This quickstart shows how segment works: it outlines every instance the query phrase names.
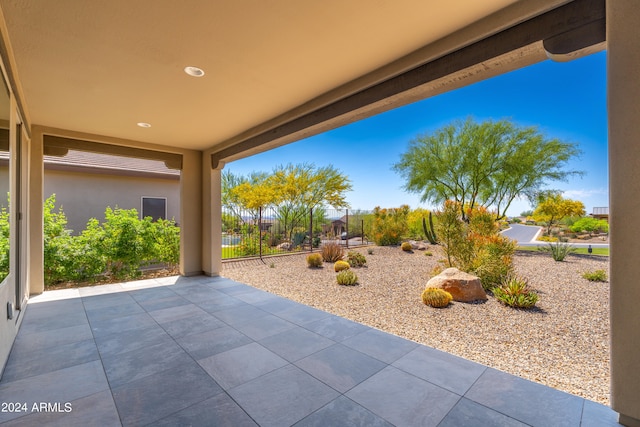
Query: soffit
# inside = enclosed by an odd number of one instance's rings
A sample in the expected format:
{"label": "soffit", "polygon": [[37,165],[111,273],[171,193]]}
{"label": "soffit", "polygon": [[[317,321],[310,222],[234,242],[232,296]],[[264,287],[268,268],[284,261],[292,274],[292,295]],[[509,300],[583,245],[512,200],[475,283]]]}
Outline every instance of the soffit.
{"label": "soffit", "polygon": [[[214,148],[219,144],[438,40],[516,2],[512,0],[449,0],[445,2],[421,0],[327,0],[322,2],[285,0],[265,2],[261,0],[227,1],[111,0],[107,2],[79,2],[75,0],[0,0],[15,61],[15,71],[22,87],[25,107],[31,123],[56,128],[164,145],[195,149]],[[201,78],[188,77],[182,70],[187,65],[202,67],[207,74]],[[136,122],[150,122],[150,129],[137,128]]]}

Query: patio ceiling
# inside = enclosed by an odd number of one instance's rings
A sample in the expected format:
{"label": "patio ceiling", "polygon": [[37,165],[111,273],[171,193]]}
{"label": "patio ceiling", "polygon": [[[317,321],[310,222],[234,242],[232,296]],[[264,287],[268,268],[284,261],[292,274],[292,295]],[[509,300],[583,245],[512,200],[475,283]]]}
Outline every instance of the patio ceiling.
{"label": "patio ceiling", "polygon": [[[14,70],[21,84],[20,100],[26,121],[30,124],[162,145],[215,152],[227,149],[220,158],[231,159],[279,145],[415,100],[416,95],[384,101],[381,105],[352,114],[357,107],[347,105],[348,117],[330,121],[320,118],[300,124],[308,133],[290,132],[288,138],[263,138],[234,150],[228,148],[299,119],[394,77],[570,1],[461,0],[437,1],[413,0],[381,1],[362,0],[338,1],[225,1],[111,0],[107,2],[79,2],[75,0],[0,0],[0,5],[6,24]],[[482,64],[477,70],[436,84],[437,90],[419,92],[417,96],[424,97],[504,71],[544,59],[541,42],[537,48],[511,55],[511,59]],[[206,73],[202,78],[190,77],[182,70],[187,66],[201,67]],[[138,122],[151,123],[151,128],[140,128]],[[588,5],[594,1],[576,1]]]}

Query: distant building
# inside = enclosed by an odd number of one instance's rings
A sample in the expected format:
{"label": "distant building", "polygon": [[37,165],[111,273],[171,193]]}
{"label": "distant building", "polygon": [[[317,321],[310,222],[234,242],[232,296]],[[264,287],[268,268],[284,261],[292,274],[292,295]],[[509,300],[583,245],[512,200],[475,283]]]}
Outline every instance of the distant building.
{"label": "distant building", "polygon": [[323,234],[330,234],[334,236],[341,236],[342,233],[346,231],[347,217],[343,215],[343,217],[334,220],[329,224],[323,224],[322,229]]}
{"label": "distant building", "polygon": [[591,216],[597,219],[603,219],[607,221],[608,223],[609,215],[609,207],[594,207]]}
{"label": "distant building", "polygon": [[[179,223],[180,219],[180,171],[167,168],[162,161],[158,161],[117,156],[70,150],[65,157],[44,156],[44,199],[56,193],[56,208],[61,206],[67,218],[67,227],[77,234],[84,229],[89,219],[96,218],[103,222],[105,209],[109,207],[127,209],[135,208],[141,217],[150,216],[154,218],[173,219]],[[1,179],[0,184],[0,207],[5,206],[8,189],[8,179]],[[7,175],[8,158],[6,154],[0,157],[0,176]]]}

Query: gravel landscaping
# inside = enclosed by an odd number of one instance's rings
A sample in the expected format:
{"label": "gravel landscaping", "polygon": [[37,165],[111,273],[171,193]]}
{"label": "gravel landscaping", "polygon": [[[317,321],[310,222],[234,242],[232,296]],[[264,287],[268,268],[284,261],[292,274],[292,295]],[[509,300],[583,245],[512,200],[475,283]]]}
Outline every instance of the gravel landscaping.
{"label": "gravel landscaping", "polygon": [[429,247],[434,256],[425,256],[424,251],[404,252],[399,247],[371,247],[374,253],[369,255],[366,248],[355,249],[366,256],[367,267],[354,269],[360,279],[358,286],[339,286],[332,263],[318,269],[307,268],[305,259],[306,254],[268,258],[263,262],[259,260],[246,260],[223,263],[224,276],[282,296],[492,367],[516,375],[604,404],[609,404],[609,282],[590,282],[582,278],[582,272],[600,269],[609,270],[609,257],[570,255],[565,262],[555,262],[548,253],[518,252],[514,260],[517,272],[527,278],[540,297],[535,309],[523,310],[505,306],[490,296],[488,302],[476,304],[455,302],[445,309],[430,308],[422,303],[421,295],[432,270],[441,258],[440,247]]}

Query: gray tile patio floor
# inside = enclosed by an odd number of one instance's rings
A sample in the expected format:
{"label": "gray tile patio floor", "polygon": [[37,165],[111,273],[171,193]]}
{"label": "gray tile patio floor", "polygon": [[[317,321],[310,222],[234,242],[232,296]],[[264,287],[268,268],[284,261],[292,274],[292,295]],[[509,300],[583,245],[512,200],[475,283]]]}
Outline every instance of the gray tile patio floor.
{"label": "gray tile patio floor", "polygon": [[51,291],[31,299],[0,384],[0,402],[19,404],[0,408],[0,421],[3,425],[118,426],[166,425],[223,426],[507,426],[616,426],[617,414],[605,406],[534,383],[268,293],[227,279],[206,277],[184,278],[174,277],[69,290]]}

